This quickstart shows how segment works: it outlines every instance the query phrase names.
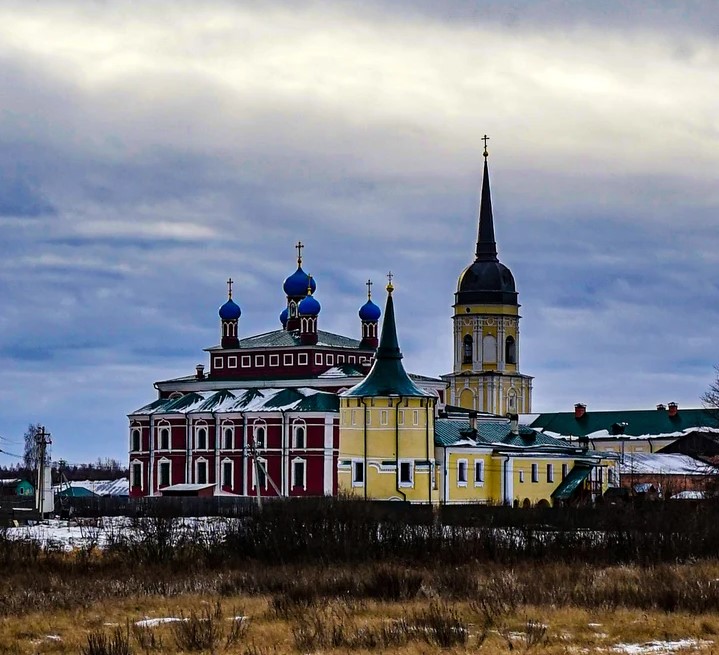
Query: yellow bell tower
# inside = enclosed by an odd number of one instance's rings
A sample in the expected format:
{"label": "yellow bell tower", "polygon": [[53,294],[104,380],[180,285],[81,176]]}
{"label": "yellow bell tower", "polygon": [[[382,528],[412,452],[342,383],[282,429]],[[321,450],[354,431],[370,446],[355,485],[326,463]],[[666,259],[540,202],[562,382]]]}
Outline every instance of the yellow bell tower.
{"label": "yellow bell tower", "polygon": [[481,195],[478,236],[475,261],[463,271],[459,277],[453,308],[454,364],[452,373],[442,376],[449,384],[448,392],[449,404],[500,415],[531,412],[532,377],[519,372],[519,304],[514,278],[510,270],[499,262],[495,238],[487,158],[488,154],[485,136],[483,181]]}

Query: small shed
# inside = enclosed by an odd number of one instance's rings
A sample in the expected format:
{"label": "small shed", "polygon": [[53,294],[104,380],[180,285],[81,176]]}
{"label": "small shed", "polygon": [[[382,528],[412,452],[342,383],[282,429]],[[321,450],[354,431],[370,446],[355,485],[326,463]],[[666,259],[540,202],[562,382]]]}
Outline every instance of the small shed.
{"label": "small shed", "polygon": [[18,478],[6,479],[0,480],[0,496],[7,497],[33,497],[35,492],[33,485],[29,481]]}
{"label": "small shed", "polygon": [[99,494],[96,494],[90,490],[82,486],[68,486],[57,492],[56,496],[63,498],[76,498],[95,497]]}
{"label": "small shed", "polygon": [[161,489],[162,497],[212,497],[214,493],[215,484],[182,483],[168,486]]}

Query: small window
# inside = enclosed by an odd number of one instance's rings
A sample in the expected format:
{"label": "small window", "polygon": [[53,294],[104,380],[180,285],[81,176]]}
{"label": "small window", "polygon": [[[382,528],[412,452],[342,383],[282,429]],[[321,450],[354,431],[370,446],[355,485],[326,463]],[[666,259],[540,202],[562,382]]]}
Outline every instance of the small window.
{"label": "small window", "polygon": [[207,462],[202,461],[197,463],[197,481],[196,479],[197,484],[207,484]]}
{"label": "small window", "polygon": [[292,366],[293,364],[293,355],[290,353],[285,353],[283,356],[283,365],[286,366]]}
{"label": "small window", "polygon": [[323,357],[322,353],[315,353],[315,365],[322,365],[323,363]]}
{"label": "small window", "polygon": [[608,475],[607,476],[609,485],[614,485],[614,472],[612,468],[608,468],[607,471]]}
{"label": "small window", "polygon": [[243,355],[241,358],[241,367],[243,368],[247,368],[251,367],[251,356],[247,355]]}
{"label": "small window", "polygon": [[276,355],[270,355],[269,358],[269,363],[270,367],[275,367],[279,366],[279,355],[274,354]]}
{"label": "small window", "polygon": [[305,487],[305,460],[293,460],[292,481],[292,487]]}
{"label": "small window", "polygon": [[354,364],[356,361],[355,357],[354,355],[350,355],[349,357],[348,355],[348,363]]}
{"label": "small window", "polygon": [[301,353],[299,354],[298,355],[298,365],[307,365],[308,363],[308,354],[306,353]]}
{"label": "small window", "polygon": [[352,471],[352,482],[353,486],[363,486],[365,480],[364,469],[364,465],[363,461],[354,461]]}
{"label": "small window", "polygon": [[207,450],[207,432],[206,428],[202,427],[197,430],[197,446],[196,446],[198,450]]}
{"label": "small window", "polygon": [[235,356],[229,356],[227,359],[227,364],[228,368],[237,368],[237,357]]}
{"label": "small window", "polygon": [[142,486],[142,465],[139,463],[134,463],[132,466],[132,488],[138,488]]}
{"label": "small window", "polygon": [[257,355],[255,358],[255,366],[258,367],[264,367],[265,365],[265,356],[263,355]]}
{"label": "small window", "polygon": [[326,357],[326,363],[328,366],[332,366],[334,363],[334,355],[330,354],[327,354]]}
{"label": "small window", "polygon": [[217,357],[213,357],[213,368],[215,369],[219,369],[223,368],[223,361],[222,357],[216,356]]}
{"label": "small window", "polygon": [[463,364],[472,364],[473,360],[473,339],[471,335],[466,335],[463,340],[463,356],[462,360]]}
{"label": "small window", "polygon": [[233,449],[233,436],[234,436],[232,428],[225,428],[224,433],[224,448],[230,450],[228,449]]}
{"label": "small window", "polygon": [[295,439],[295,448],[300,449],[305,449],[305,428],[301,426],[297,426],[294,433]]}
{"label": "small window", "polygon": [[338,355],[337,358],[337,364],[339,364],[344,363],[345,359],[344,355]]}
{"label": "small window", "polygon": [[568,473],[568,464],[564,463],[563,465],[562,463],[562,480],[563,480],[567,477]]}
{"label": "small window", "polygon": [[384,426],[388,425],[388,410],[381,410],[380,415],[380,425]]}
{"label": "small window", "polygon": [[411,486],[413,483],[413,462],[404,461],[400,463],[400,485]]}
{"label": "small window", "polygon": [[505,343],[505,357],[506,363],[512,364],[516,364],[516,346],[515,339],[511,336],[507,336]]}
{"label": "small window", "polygon": [[160,433],[160,450],[169,450],[170,446],[170,432],[168,428],[161,428]]}
{"label": "small window", "polygon": [[480,484],[484,482],[484,461],[480,460],[475,460],[474,464],[475,468],[475,484]]}
{"label": "small window", "polygon": [[415,426],[419,425],[419,411],[417,410],[413,410],[413,425]]}
{"label": "small window", "polygon": [[165,487],[170,485],[170,462],[161,462],[159,466],[159,486]]}
{"label": "small window", "polygon": [[266,437],[265,428],[261,426],[254,427],[254,433],[255,447],[260,449],[265,448],[266,444]]}
{"label": "small window", "polygon": [[553,464],[547,464],[546,469],[546,474],[547,482],[549,483],[553,483],[554,481],[554,468]]}
{"label": "small window", "polygon": [[260,488],[267,488],[266,464],[265,460],[261,459],[257,459],[256,466],[253,467],[253,486],[255,487],[259,484]]}
{"label": "small window", "polygon": [[352,408],[351,413],[351,424],[354,426],[358,425],[357,424],[357,418],[358,410]]}
{"label": "small window", "polygon": [[132,429],[132,440],[131,449],[134,451],[141,451],[141,433],[139,429]]}
{"label": "small window", "polygon": [[521,470],[518,472],[519,476],[519,483],[524,483],[524,472],[525,471]]}
{"label": "small window", "polygon": [[531,479],[532,483],[538,483],[539,479],[538,468],[538,464],[534,463],[531,466]]}
{"label": "small window", "polygon": [[399,410],[398,415],[398,425],[402,426],[403,424],[404,426],[404,420],[405,410]]}
{"label": "small window", "polygon": [[458,460],[457,477],[457,482],[459,486],[466,486],[467,482],[467,460]]}
{"label": "small window", "polygon": [[227,461],[223,462],[222,469],[222,486],[228,488],[232,488],[233,484],[233,470],[232,462]]}

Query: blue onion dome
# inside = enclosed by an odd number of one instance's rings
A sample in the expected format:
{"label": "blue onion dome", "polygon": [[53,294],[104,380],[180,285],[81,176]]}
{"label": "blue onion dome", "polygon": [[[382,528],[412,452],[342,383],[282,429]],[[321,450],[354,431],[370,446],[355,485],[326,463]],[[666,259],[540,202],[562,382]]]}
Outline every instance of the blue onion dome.
{"label": "blue onion dome", "polygon": [[284,281],[283,288],[284,291],[287,296],[292,297],[305,296],[309,287],[314,294],[316,288],[316,284],[314,280],[304,272],[300,265],[296,271]]}
{"label": "blue onion dome", "polygon": [[289,313],[287,308],[285,308],[281,313],[279,317],[281,322],[283,326],[286,326],[288,319]]}
{"label": "blue onion dome", "polygon": [[316,316],[320,313],[321,307],[320,303],[312,295],[308,295],[299,303],[298,310],[300,315],[305,316]]}
{"label": "blue onion dome", "polygon": [[381,315],[381,309],[369,298],[366,303],[360,308],[359,312],[359,316],[362,321],[373,322],[378,321]]}
{"label": "blue onion dome", "polygon": [[219,315],[222,320],[236,320],[240,318],[241,314],[241,310],[239,306],[230,298],[227,302],[220,307],[219,311]]}

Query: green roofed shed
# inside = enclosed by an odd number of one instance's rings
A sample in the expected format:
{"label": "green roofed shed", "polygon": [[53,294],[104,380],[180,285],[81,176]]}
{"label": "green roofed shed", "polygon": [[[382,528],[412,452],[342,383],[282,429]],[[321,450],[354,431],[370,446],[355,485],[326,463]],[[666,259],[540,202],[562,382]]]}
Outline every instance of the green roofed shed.
{"label": "green roofed shed", "polygon": [[565,501],[570,499],[583,482],[589,477],[593,467],[581,465],[576,465],[567,475],[557,488],[552,494],[552,499]]}

